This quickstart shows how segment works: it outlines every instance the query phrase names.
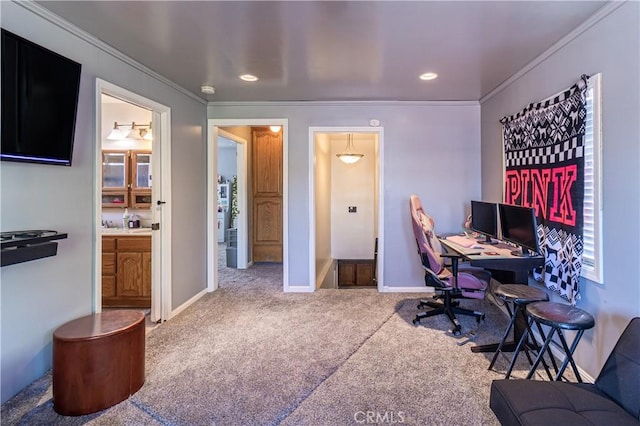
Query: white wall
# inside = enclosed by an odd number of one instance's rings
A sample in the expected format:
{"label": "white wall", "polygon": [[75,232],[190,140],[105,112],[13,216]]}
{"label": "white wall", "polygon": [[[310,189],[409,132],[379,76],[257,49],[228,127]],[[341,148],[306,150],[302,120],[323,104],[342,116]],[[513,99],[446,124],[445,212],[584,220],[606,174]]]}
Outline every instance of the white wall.
{"label": "white wall", "polygon": [[423,287],[423,272],[416,254],[409,213],[409,197],[413,192],[420,196],[425,207],[436,220],[439,233],[460,231],[469,199],[480,197],[480,108],[477,102],[430,103],[400,102],[324,103],[292,102],[288,103],[213,103],[208,106],[208,117],[216,119],[269,118],[285,118],[289,120],[289,273],[291,286],[309,286],[309,182],[308,141],[309,127],[320,126],[366,126],[373,117],[380,120],[384,130],[384,211],[385,235],[384,284],[393,287]]}
{"label": "white wall", "polygon": [[[224,180],[230,182],[233,180],[233,176],[237,175],[237,148],[235,147],[235,142],[231,141],[234,145],[233,147],[218,147],[218,174],[223,177]],[[226,139],[220,136],[219,139]]]}
{"label": "white wall", "polygon": [[206,287],[206,155],[204,135],[206,116],[204,104],[171,85],[97,47],[100,43],[90,38],[79,38],[53,22],[61,22],[44,11],[35,3],[18,3],[2,1],[0,5],[0,24],[6,29],[82,64],[82,71],[72,167],[67,167],[1,162],[0,175],[1,230],[53,229],[69,233],[69,238],[60,242],[57,256],[5,267],[0,270],[1,288],[1,397],[3,402],[51,368],[52,332],[65,322],[92,312],[94,230],[94,179],[95,157],[99,146],[95,139],[95,79],[101,78],[171,108],[173,211],[172,259],[173,283],[172,307],[176,308]]}
{"label": "white wall", "polygon": [[[375,195],[376,144],[374,135],[360,134],[354,134],[353,141],[355,152],[365,154],[360,160],[353,164],[346,164],[337,158],[337,154],[345,151],[346,141],[346,134],[331,134],[331,203],[329,207],[331,212],[331,250],[333,259],[373,259],[374,255],[376,199]],[[348,213],[349,206],[356,206],[356,213]]]}
{"label": "white wall", "polygon": [[499,118],[519,111],[529,103],[543,99],[573,85],[582,74],[602,73],[602,161],[604,209],[603,216],[604,284],[599,284],[583,279],[580,284],[581,300],[576,304],[596,317],[596,327],[584,335],[576,353],[577,363],[595,378],[629,319],[640,314],[640,193],[638,186],[640,179],[640,133],[638,122],[640,115],[640,32],[638,21],[640,14],[640,2],[628,2],[571,41],[496,95],[482,103],[482,195],[486,200],[501,201],[503,175],[501,138]]}

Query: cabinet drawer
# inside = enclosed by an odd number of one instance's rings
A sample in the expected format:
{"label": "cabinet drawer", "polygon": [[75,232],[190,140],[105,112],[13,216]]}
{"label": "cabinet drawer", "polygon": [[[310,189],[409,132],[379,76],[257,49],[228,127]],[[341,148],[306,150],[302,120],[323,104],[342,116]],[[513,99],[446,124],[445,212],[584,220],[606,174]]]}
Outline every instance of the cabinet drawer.
{"label": "cabinet drawer", "polygon": [[105,252],[115,252],[116,248],[116,244],[115,239],[114,237],[102,237],[102,251]]}
{"label": "cabinet drawer", "polygon": [[117,251],[151,251],[151,237],[145,236],[143,237],[127,237],[117,238]]}
{"label": "cabinet drawer", "polygon": [[116,253],[102,253],[102,276],[112,276],[116,274]]}

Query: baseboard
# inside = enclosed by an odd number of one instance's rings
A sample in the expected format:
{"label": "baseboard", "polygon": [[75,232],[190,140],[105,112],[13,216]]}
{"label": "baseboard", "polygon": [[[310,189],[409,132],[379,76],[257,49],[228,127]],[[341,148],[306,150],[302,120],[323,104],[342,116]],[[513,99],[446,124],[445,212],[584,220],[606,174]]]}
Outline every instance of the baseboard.
{"label": "baseboard", "polygon": [[284,288],[284,292],[287,293],[312,293],[316,290],[313,287],[309,286],[289,286]]}
{"label": "baseboard", "polygon": [[420,287],[397,287],[383,286],[380,292],[387,293],[429,293],[431,294],[436,293],[432,287],[418,286]]}
{"label": "baseboard", "polygon": [[183,311],[203,296],[207,293],[209,292],[207,288],[205,288],[191,298],[175,309],[171,311],[170,316],[166,320],[170,319],[174,317]]}

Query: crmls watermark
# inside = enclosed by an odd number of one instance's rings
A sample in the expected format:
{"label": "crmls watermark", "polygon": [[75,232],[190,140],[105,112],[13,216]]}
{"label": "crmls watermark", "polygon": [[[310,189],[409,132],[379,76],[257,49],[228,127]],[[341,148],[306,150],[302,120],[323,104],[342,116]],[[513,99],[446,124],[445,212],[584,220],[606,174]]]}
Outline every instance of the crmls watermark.
{"label": "crmls watermark", "polygon": [[356,423],[365,424],[401,424],[405,422],[405,413],[401,411],[393,412],[395,411],[386,411],[382,412],[374,411],[359,411],[354,414],[354,419]]}

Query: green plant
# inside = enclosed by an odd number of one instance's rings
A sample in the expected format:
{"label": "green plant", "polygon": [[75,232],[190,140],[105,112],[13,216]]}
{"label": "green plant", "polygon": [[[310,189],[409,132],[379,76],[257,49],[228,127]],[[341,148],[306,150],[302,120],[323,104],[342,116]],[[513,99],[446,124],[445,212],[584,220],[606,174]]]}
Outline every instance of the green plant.
{"label": "green plant", "polygon": [[234,219],[238,217],[239,212],[238,207],[238,194],[237,175],[234,175],[233,177],[231,189],[231,207],[230,218],[232,224]]}

